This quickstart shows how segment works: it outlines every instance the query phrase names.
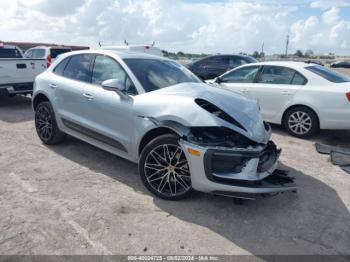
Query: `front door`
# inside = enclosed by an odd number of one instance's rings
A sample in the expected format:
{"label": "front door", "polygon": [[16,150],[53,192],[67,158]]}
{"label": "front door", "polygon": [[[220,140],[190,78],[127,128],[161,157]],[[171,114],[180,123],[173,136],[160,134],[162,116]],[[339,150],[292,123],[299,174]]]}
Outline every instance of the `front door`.
{"label": "front door", "polygon": [[[96,55],[92,72],[91,84],[87,85],[84,92],[86,102],[84,109],[84,117],[87,121],[89,128],[96,132],[91,134],[98,140],[113,147],[124,154],[130,151],[134,130],[133,97],[137,92],[133,84],[127,74],[118,62],[114,59],[108,56],[102,55]],[[104,90],[101,85],[104,80],[117,79],[123,82],[126,88],[125,95],[121,96],[115,91]]]}
{"label": "front door", "polygon": [[246,66],[229,72],[225,74],[218,79],[218,81],[221,87],[230,90],[241,93],[242,94],[248,97],[251,97],[251,90],[253,89],[254,85],[254,80],[258,72],[260,67],[258,66]]}

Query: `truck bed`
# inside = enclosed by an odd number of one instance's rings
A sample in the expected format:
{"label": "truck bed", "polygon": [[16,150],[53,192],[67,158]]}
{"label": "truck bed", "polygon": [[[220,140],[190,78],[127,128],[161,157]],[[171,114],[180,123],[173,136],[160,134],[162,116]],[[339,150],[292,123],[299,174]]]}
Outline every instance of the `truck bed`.
{"label": "truck bed", "polygon": [[33,84],[36,76],[45,71],[47,67],[46,60],[44,59],[27,59],[23,58],[19,59],[7,58],[2,58],[0,61],[0,95],[5,95],[26,94],[31,93],[33,89]]}

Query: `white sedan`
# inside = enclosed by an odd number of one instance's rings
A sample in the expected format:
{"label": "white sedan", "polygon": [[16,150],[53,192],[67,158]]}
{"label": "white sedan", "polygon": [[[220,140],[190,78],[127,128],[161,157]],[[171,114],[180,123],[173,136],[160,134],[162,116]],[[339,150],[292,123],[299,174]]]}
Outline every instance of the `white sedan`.
{"label": "white sedan", "polygon": [[345,76],[319,65],[300,62],[260,62],[241,66],[234,69],[211,81],[211,83],[222,88],[240,92],[259,101],[262,115],[265,121],[272,123],[283,125],[288,131],[291,134],[298,137],[306,137],[312,135],[320,129],[350,129],[350,79]]}

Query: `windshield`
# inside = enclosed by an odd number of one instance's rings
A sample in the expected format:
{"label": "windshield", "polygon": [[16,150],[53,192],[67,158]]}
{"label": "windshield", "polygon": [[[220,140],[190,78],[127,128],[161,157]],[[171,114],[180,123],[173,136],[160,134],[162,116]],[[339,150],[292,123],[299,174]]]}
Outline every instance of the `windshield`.
{"label": "windshield", "polygon": [[128,59],[124,59],[124,61],[131,70],[138,80],[146,92],[150,92],[156,90],[174,85],[181,83],[189,82],[200,83],[201,81],[187,69],[175,62],[167,60],[149,59],[137,59],[132,58]]}
{"label": "windshield", "polygon": [[319,65],[315,65],[317,66],[311,66],[304,68],[322,77],[331,82],[338,83],[350,82],[350,79],[343,75],[327,68]]}

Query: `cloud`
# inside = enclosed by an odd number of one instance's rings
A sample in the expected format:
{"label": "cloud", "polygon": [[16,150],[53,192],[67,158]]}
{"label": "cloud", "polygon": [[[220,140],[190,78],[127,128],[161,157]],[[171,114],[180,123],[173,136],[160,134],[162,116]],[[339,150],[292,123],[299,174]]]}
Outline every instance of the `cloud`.
{"label": "cloud", "polygon": [[322,10],[326,10],[333,7],[346,7],[350,6],[350,2],[347,0],[318,0],[311,2],[310,7],[313,8],[317,8]]}
{"label": "cloud", "polygon": [[[96,46],[99,41],[106,44],[121,44],[125,39],[132,43],[150,43],[154,41],[162,48],[174,51],[219,53],[246,52],[250,53],[261,48],[263,41],[267,53],[282,53],[284,49],[286,33],[291,29],[291,49],[301,49],[326,50],[328,46],[333,49],[328,51],[350,51],[349,42],[348,22],[340,16],[340,7],[330,6],[326,7],[324,1],[314,1],[311,6],[324,9],[322,16],[313,16],[297,20],[299,5],[283,5],[277,1],[273,3],[261,1],[236,1],[232,0],[213,2],[188,2],[184,0],[172,0],[170,5],[169,0],[73,0],[69,1],[53,0],[16,0],[12,1],[0,0],[0,35],[3,40],[32,41],[38,41]],[[334,0],[339,5],[344,5],[345,1]],[[342,29],[348,34],[341,34]]]}
{"label": "cloud", "polygon": [[339,15],[339,9],[334,7],[322,13],[322,19],[318,19],[316,16],[312,16],[304,20],[300,20],[293,24],[291,30],[292,37],[291,42],[294,46],[299,46],[303,45],[302,49],[312,49],[325,52],[330,52],[336,50],[341,53],[348,53],[350,50],[349,40],[350,30],[350,21],[342,19]]}

